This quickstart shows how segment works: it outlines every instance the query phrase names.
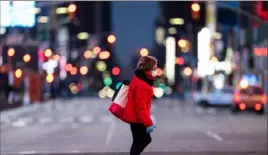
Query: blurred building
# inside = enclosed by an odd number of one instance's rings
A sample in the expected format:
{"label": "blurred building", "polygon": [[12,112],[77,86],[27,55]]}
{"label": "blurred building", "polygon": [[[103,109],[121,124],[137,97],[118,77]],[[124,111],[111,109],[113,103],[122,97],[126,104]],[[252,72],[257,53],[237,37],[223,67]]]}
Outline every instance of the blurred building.
{"label": "blurred building", "polygon": [[[185,78],[183,71],[185,67],[195,68],[197,64],[197,34],[204,25],[205,23],[205,7],[204,3],[200,2],[189,1],[185,2],[159,2],[160,11],[155,21],[155,43],[154,54],[158,59],[159,64],[158,64],[161,68],[166,70],[167,74],[170,74],[170,78],[175,80],[175,85],[180,91],[185,80],[189,80],[190,76]],[[174,39],[176,43],[173,45],[175,52],[172,56],[167,54],[171,52],[167,49],[168,47],[167,38]],[[176,60],[174,66],[173,64],[173,59]],[[169,79],[168,75],[166,79]],[[171,61],[172,63],[167,63]]]}
{"label": "blurred building", "polygon": [[[1,32],[0,36],[1,44],[1,52],[0,59],[2,64],[9,66],[13,63],[13,68],[17,68],[18,64],[25,68],[29,69],[43,76],[44,92],[48,91],[51,84],[57,83],[57,85],[61,84],[62,88],[69,90],[69,84],[75,83],[80,88],[88,91],[90,89],[95,90],[107,85],[115,88],[119,77],[118,72],[119,67],[116,59],[117,57],[113,50],[113,45],[117,38],[112,35],[110,2],[33,2],[1,1],[1,15],[9,18],[1,18]],[[8,51],[13,48],[16,54],[12,55],[13,62],[9,61],[11,56],[8,56]],[[72,64],[73,72],[66,71],[66,66]],[[115,67],[116,73],[111,72]],[[30,50],[33,45],[35,50]],[[28,18],[18,18],[24,16]],[[23,22],[19,19],[25,19]]]}
{"label": "blurred building", "polygon": [[[173,68],[168,68],[170,63],[167,63],[175,57],[178,60],[175,68],[175,74],[176,84],[180,86],[184,82],[185,78],[183,78],[182,69],[189,66],[195,70],[198,65],[198,34],[203,27],[208,27],[211,34],[210,35],[208,46],[210,46],[208,58],[204,58],[215,65],[210,65],[211,71],[207,66],[205,70],[209,71],[206,77],[221,74],[225,74],[225,85],[236,85],[240,78],[241,74],[248,72],[256,72],[257,70],[264,69],[267,56],[255,58],[254,53],[254,51],[258,51],[262,50],[264,52],[255,52],[256,53],[265,53],[265,41],[267,37],[267,29],[264,23],[267,19],[267,2],[215,2],[211,4],[207,2],[189,2],[160,2],[160,12],[155,22],[155,48],[154,53],[159,59],[159,66],[164,68],[167,70],[174,70]],[[168,55],[166,38],[175,38],[175,51],[175,55]],[[205,49],[200,51],[204,55]],[[206,39],[204,38],[200,38],[201,41]],[[259,65],[259,69],[255,67]],[[257,61],[261,59],[264,61]]]}

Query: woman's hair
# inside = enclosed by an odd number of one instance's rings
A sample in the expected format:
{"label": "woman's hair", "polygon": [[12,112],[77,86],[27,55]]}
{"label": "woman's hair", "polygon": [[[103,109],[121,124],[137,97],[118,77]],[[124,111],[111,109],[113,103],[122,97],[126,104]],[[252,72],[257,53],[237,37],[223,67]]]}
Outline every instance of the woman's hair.
{"label": "woman's hair", "polygon": [[155,57],[151,56],[144,56],[142,57],[141,57],[137,65],[137,69],[138,69],[142,71],[149,71],[153,69],[153,68],[157,63],[157,59]]}

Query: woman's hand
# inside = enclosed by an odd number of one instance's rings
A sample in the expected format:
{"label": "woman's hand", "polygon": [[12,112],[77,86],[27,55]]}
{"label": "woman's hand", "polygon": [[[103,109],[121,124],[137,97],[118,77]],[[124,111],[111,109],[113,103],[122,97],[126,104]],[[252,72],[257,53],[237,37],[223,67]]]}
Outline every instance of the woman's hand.
{"label": "woman's hand", "polygon": [[156,128],[156,126],[152,125],[154,126],[151,126],[146,128],[146,132],[149,133],[153,132],[153,128]]}

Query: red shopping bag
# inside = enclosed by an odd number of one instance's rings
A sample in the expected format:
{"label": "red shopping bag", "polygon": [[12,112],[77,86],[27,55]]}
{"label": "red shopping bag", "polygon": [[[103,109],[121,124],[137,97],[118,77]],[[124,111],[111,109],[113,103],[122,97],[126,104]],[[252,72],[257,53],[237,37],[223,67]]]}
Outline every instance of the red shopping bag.
{"label": "red shopping bag", "polygon": [[125,122],[123,119],[124,114],[125,110],[125,107],[127,103],[128,97],[129,88],[128,86],[130,82],[126,80],[122,83],[122,84],[117,90],[114,95],[112,101],[113,101],[110,107],[109,106],[109,111],[115,116],[119,119]]}

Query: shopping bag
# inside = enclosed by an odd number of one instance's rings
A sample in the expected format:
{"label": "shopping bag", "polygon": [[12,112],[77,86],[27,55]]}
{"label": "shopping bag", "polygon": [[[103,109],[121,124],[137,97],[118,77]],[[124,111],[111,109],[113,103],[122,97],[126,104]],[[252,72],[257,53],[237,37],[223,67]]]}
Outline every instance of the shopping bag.
{"label": "shopping bag", "polygon": [[127,80],[126,79],[116,91],[112,99],[113,102],[112,103],[110,107],[109,106],[109,111],[115,116],[119,119],[123,121],[124,121],[123,118],[125,110],[125,107],[127,103],[128,98],[129,86],[128,86],[130,82]]}

